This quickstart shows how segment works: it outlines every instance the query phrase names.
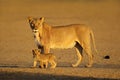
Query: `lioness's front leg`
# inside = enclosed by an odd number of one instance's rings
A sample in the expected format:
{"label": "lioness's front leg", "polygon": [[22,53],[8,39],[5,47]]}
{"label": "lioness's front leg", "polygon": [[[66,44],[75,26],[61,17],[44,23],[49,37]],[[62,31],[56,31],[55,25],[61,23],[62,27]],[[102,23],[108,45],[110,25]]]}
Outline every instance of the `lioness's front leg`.
{"label": "lioness's front leg", "polygon": [[[42,46],[44,47],[40,48],[41,50],[42,55],[43,54],[48,53],[50,52],[50,48],[47,46]],[[42,67],[43,66],[45,68],[47,68],[48,64],[48,62],[42,62],[42,66],[40,64],[41,69]]]}
{"label": "lioness's front leg", "polygon": [[50,51],[50,50],[49,46],[44,46],[43,49],[44,49],[44,53],[49,53]]}

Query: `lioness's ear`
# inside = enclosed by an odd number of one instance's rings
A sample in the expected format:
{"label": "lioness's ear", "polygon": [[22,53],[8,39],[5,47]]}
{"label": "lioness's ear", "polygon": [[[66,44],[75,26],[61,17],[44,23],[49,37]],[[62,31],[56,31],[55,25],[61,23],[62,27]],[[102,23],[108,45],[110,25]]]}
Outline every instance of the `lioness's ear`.
{"label": "lioness's ear", "polygon": [[29,22],[33,20],[33,18],[29,16],[28,19]]}
{"label": "lioness's ear", "polygon": [[40,20],[42,24],[44,21],[44,17],[41,17]]}

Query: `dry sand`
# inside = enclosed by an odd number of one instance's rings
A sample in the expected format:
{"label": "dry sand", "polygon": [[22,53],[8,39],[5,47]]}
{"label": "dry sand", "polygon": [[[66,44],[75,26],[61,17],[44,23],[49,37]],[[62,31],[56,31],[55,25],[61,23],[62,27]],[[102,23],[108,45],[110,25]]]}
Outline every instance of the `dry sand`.
{"label": "dry sand", "polygon": [[[99,79],[97,80],[105,79],[107,80],[120,79],[120,57],[119,59],[120,53],[119,52],[120,46],[120,31],[120,1],[118,0],[64,0],[13,0],[0,0],[0,56],[0,80],[28,80],[26,79],[33,80],[82,80],[90,80]],[[51,25],[59,25],[76,24],[76,23],[89,25],[93,30],[95,35],[96,45],[99,53],[97,54],[93,51],[94,56],[95,56],[94,60],[94,64],[93,67],[89,68],[85,68],[84,66],[87,62],[87,57],[84,53],[84,57],[79,67],[75,68],[71,67],[71,64],[76,62],[77,57],[76,56],[74,47],[73,49],[62,50],[60,49],[50,50],[57,56],[57,60],[58,64],[56,69],[46,69],[34,68],[36,69],[29,68],[32,66],[33,62],[31,50],[32,49],[36,48],[31,30],[27,21],[27,16],[39,17],[44,16],[47,23]],[[111,59],[104,59],[105,55],[109,55]]]}

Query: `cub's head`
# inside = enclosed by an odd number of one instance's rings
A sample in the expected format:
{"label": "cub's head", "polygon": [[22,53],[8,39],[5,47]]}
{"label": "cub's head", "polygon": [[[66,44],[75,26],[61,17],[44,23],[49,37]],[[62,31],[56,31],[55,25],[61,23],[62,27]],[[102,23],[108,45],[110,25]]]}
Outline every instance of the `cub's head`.
{"label": "cub's head", "polygon": [[33,58],[34,58],[38,55],[40,54],[40,50],[38,49],[34,49],[32,50]]}
{"label": "cub's head", "polygon": [[38,18],[36,18],[28,17],[28,20],[31,28],[33,32],[36,32],[34,33],[38,32],[38,30],[41,26],[42,28],[42,24],[44,21],[44,17]]}

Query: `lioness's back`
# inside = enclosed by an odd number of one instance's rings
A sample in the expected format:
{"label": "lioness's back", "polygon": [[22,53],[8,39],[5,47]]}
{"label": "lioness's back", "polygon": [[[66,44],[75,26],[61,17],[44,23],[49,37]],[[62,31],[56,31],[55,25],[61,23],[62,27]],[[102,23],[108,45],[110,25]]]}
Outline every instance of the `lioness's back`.
{"label": "lioness's back", "polygon": [[71,32],[71,33],[75,31],[78,31],[82,33],[82,31],[91,29],[86,25],[84,24],[70,24],[72,25],[60,26],[53,26],[51,30],[53,32],[64,32],[68,33]]}

